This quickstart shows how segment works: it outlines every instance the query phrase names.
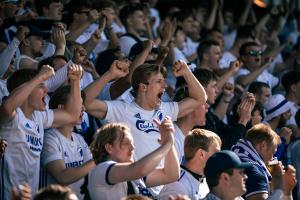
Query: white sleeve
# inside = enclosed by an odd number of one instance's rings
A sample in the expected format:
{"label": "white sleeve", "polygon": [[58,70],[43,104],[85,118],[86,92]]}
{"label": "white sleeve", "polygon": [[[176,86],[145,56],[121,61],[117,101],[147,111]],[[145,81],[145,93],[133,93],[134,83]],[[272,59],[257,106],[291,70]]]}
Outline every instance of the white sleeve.
{"label": "white sleeve", "polygon": [[97,166],[98,167],[93,169],[97,170],[97,173],[96,173],[98,176],[99,184],[109,186],[115,185],[113,184],[108,181],[108,176],[111,169],[116,163],[115,161],[107,161],[105,162],[101,163]]}
{"label": "white sleeve", "polygon": [[83,159],[84,163],[92,159],[93,158],[90,150],[87,144],[81,135],[77,134],[79,140],[82,146],[83,154]]}
{"label": "white sleeve", "polygon": [[184,187],[182,187],[181,183],[180,183],[176,181],[176,182],[171,183],[164,186],[162,190],[160,192],[158,196],[158,199],[163,200],[167,200],[169,199],[169,195],[171,195],[175,197],[179,194],[184,195],[189,195],[187,191],[186,191]]}
{"label": "white sleeve", "polygon": [[173,121],[177,121],[177,119],[179,111],[179,107],[177,102],[162,102],[161,105],[162,112],[166,115],[170,116],[172,120]]}
{"label": "white sleeve", "polygon": [[0,63],[0,77],[2,77],[7,70],[12,59],[20,43],[20,42],[15,36],[13,39],[7,47],[1,52],[0,57],[1,62]]}
{"label": "white sleeve", "polygon": [[135,40],[130,37],[124,36],[122,37],[120,37],[119,44],[120,42],[121,51],[125,53],[126,56],[128,56],[130,52],[131,48],[136,42]]}
{"label": "white sleeve", "polygon": [[115,101],[105,101],[105,102],[107,105],[107,113],[105,117],[105,121],[106,120],[110,122],[118,122],[122,119],[120,118],[123,114],[124,116],[124,110],[125,106],[123,102],[118,100],[113,100]]}
{"label": "white sleeve", "polygon": [[56,160],[63,160],[63,154],[61,145],[57,136],[50,130],[51,131],[46,131],[44,138],[44,142],[42,151],[41,156],[41,162],[42,166],[46,166],[49,162]]}
{"label": "white sleeve", "polygon": [[42,112],[40,112],[41,114],[42,119],[43,123],[43,128],[46,129],[51,127],[53,123],[54,119],[54,113],[52,109],[46,109],[46,111]]}
{"label": "white sleeve", "polygon": [[49,92],[53,92],[63,84],[68,78],[67,74],[68,70],[68,66],[73,63],[71,59],[70,61],[57,71],[54,76],[47,80],[45,83],[47,87]]}

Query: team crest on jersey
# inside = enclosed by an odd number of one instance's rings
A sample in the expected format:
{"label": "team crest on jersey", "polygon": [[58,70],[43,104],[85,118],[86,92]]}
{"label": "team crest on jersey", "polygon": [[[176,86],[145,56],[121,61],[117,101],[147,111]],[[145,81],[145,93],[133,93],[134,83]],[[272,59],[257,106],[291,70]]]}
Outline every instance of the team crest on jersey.
{"label": "team crest on jersey", "polygon": [[133,116],[136,118],[141,119],[140,113],[138,113]]}
{"label": "team crest on jersey", "polygon": [[64,151],[64,157],[69,157],[66,151]]}
{"label": "team crest on jersey", "polygon": [[145,120],[137,120],[136,123],[136,128],[141,131],[143,131],[147,133],[152,132],[159,132],[157,128],[152,122]]}
{"label": "team crest on jersey", "polygon": [[81,147],[78,147],[77,151],[78,151],[81,157],[83,157],[83,151]]}

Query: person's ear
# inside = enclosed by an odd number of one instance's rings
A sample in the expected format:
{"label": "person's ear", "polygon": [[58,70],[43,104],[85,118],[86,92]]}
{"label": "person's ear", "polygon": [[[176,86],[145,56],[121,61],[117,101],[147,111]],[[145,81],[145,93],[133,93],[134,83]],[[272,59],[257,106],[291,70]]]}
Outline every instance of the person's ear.
{"label": "person's ear", "polygon": [[111,154],[112,152],[112,145],[110,144],[105,144],[105,146],[104,146],[106,151],[107,151],[108,154]]}

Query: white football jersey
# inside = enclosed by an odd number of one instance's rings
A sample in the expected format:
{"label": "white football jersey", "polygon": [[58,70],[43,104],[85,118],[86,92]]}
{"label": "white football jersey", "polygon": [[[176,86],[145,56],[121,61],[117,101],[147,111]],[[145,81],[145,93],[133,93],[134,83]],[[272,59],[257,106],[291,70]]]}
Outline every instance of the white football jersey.
{"label": "white football jersey", "polygon": [[40,161],[40,156],[42,149],[43,143],[44,129],[48,128],[52,125],[54,117],[52,110],[47,110],[43,112],[38,111],[34,111],[30,119],[26,117],[20,108],[16,108],[16,116],[11,120],[0,125],[0,136],[6,140],[8,145],[6,149],[4,157],[2,159],[2,163],[0,167],[1,185],[1,199],[11,199],[11,189],[13,186],[17,186],[26,182],[31,186],[32,194],[35,194],[38,188]]}
{"label": "white football jersey", "polygon": [[[63,135],[56,129],[53,128],[46,131],[44,141],[44,145],[41,156],[41,163],[44,168],[46,168],[47,164],[53,161],[58,160],[63,160],[66,168],[73,168],[82,166],[86,162],[92,159],[92,155],[87,144],[81,135],[72,132],[72,140],[70,140]],[[84,177],[79,180],[73,183],[69,186],[76,194],[79,198],[79,199],[83,199],[83,195],[80,192],[80,188],[84,181]],[[47,185],[57,183],[53,177],[47,172],[47,178],[46,183]]]}

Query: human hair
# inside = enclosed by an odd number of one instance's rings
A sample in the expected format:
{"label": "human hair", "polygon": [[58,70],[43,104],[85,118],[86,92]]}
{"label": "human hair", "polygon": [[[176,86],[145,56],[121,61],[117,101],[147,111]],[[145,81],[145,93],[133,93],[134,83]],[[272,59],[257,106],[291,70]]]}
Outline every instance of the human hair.
{"label": "human hair", "polygon": [[115,140],[119,139],[120,143],[120,145],[123,140],[125,135],[125,130],[129,130],[129,129],[126,125],[119,123],[110,123],[105,125],[96,131],[95,138],[90,146],[91,151],[95,162],[97,164],[105,161],[108,160],[109,155],[105,147],[106,144],[111,144],[112,146]]}
{"label": "human hair", "polygon": [[239,55],[241,56],[245,56],[247,53],[247,48],[253,46],[260,46],[257,42],[251,41],[250,42],[246,42],[243,44],[242,45],[239,50]]}
{"label": "human hair", "polygon": [[54,63],[55,59],[62,59],[67,62],[68,62],[68,59],[63,55],[53,55],[53,56],[46,58],[42,60],[38,63],[38,69],[41,69],[43,65],[49,65],[53,67],[54,67]]}
{"label": "human hair", "polygon": [[186,19],[190,17],[193,17],[192,12],[189,10],[184,10],[177,12],[176,15],[174,15],[176,18],[178,22],[182,22]]}
{"label": "human hair", "polygon": [[132,75],[131,82],[133,90],[134,95],[136,96],[138,92],[138,90],[140,83],[146,83],[152,75],[158,74],[161,73],[165,79],[166,78],[167,74],[166,68],[164,66],[160,66],[156,64],[154,64],[144,63],[135,69]]}
{"label": "human hair", "polygon": [[142,4],[129,4],[125,6],[120,10],[119,15],[119,17],[123,25],[126,27],[128,26],[127,21],[127,19],[131,16],[137,11],[142,11],[143,13],[144,7]]}
{"label": "human hair", "polygon": [[121,51],[120,48],[114,48],[103,51],[99,54],[98,55],[95,66],[97,72],[100,76],[102,75],[109,70],[110,67],[115,60],[118,60],[118,58],[115,54],[119,51]]}
{"label": "human hair", "polygon": [[245,135],[245,139],[251,142],[254,146],[261,143],[262,142],[266,141],[268,144],[273,145],[279,145],[281,142],[279,135],[268,126],[261,123],[261,124],[254,125],[252,128],[247,131]]}
{"label": "human hair", "polygon": [[212,46],[220,46],[220,45],[217,41],[211,40],[206,40],[202,42],[201,42],[198,47],[197,50],[197,54],[200,60],[202,60],[203,59],[203,55],[209,51]]}
{"label": "human hair", "polygon": [[211,144],[216,142],[220,144],[221,147],[221,140],[218,135],[217,135],[213,132],[208,130],[196,128],[197,129],[193,129],[185,138],[184,143],[184,156],[186,161],[192,160],[194,157],[199,148],[205,151],[208,151]]}
{"label": "human hair", "polygon": [[212,81],[217,81],[218,79],[216,75],[214,74],[215,73],[206,69],[202,69],[198,68],[193,71],[193,73],[194,75],[201,84],[202,85],[205,87],[207,87],[208,84]]}
{"label": "human hair", "polygon": [[107,8],[111,8],[115,10],[117,6],[115,2],[110,0],[100,0],[102,1],[97,0],[93,0],[92,3],[93,8],[97,9],[99,11],[103,10]]}
{"label": "human hair", "polygon": [[[61,87],[56,90],[55,91],[51,96],[49,103],[49,107],[50,109],[54,109],[58,108],[59,105],[66,105],[67,102],[69,98],[71,91],[71,87],[70,85],[66,85]],[[83,101],[83,103],[86,97],[84,91],[81,91],[81,97]]]}
{"label": "human hair", "polygon": [[39,70],[35,69],[21,69],[16,71],[8,78],[7,83],[7,88],[10,94],[15,88],[17,88],[18,87],[24,83],[29,81],[35,77],[39,72]]}
{"label": "human hair", "polygon": [[49,8],[49,5],[53,2],[62,2],[59,0],[34,0],[34,5],[36,9],[37,13],[39,16],[43,16],[44,14],[43,9],[45,8]]}
{"label": "human hair", "polygon": [[232,176],[234,172],[234,169],[232,168],[228,169],[227,169],[222,172],[215,174],[213,175],[215,176],[212,176],[206,177],[206,181],[210,190],[215,187],[218,186],[219,182],[220,176],[222,173],[226,173],[230,176]]}
{"label": "human hair", "polygon": [[290,87],[293,85],[298,83],[299,81],[300,83],[300,72],[294,71],[290,71],[286,73],[285,73],[282,78],[282,84],[286,92],[290,92]]}
{"label": "human hair", "polygon": [[70,197],[73,195],[77,196],[76,195],[70,188],[66,186],[62,186],[57,184],[51,184],[46,187],[39,190],[34,197],[33,200],[54,200],[52,199],[59,200],[66,200],[75,199]]}
{"label": "human hair", "polygon": [[254,81],[256,82],[253,82],[249,85],[248,92],[255,94],[260,94],[262,93],[262,89],[263,87],[267,88],[271,88],[270,87],[267,83],[258,81]]}

